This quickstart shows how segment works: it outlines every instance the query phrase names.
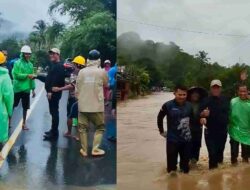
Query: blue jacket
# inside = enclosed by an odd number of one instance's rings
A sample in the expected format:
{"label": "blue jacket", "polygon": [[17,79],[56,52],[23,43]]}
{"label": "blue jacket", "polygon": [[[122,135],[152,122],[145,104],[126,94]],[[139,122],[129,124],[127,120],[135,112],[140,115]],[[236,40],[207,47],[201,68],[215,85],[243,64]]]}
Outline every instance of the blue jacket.
{"label": "blue jacket", "polygon": [[191,134],[190,125],[193,114],[193,112],[192,105],[188,102],[187,102],[183,105],[178,105],[175,99],[170,101],[166,102],[162,107],[158,115],[157,122],[160,133],[164,133],[163,124],[163,120],[166,115],[167,119],[167,141],[178,142],[186,142],[191,140]]}

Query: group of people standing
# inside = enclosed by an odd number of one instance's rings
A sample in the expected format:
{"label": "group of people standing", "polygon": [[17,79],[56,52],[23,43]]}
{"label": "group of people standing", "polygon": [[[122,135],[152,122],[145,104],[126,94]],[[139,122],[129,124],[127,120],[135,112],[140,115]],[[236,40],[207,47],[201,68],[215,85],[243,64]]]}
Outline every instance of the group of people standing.
{"label": "group of people standing", "polygon": [[[209,169],[217,168],[221,163],[223,165],[225,144],[226,145],[228,133],[230,137],[231,153],[231,162],[234,166],[238,163],[239,145],[241,145],[241,153],[242,161],[248,163],[248,159],[250,155],[250,102],[248,94],[248,88],[244,81],[237,84],[236,97],[231,99],[223,95],[222,94],[222,82],[217,79],[211,81],[210,86],[210,91],[209,95],[204,88],[196,87],[188,88],[182,85],[176,86],[174,92],[175,98],[165,103],[162,107],[158,115],[157,121],[160,134],[166,138],[167,166],[167,172],[175,175],[177,170],[178,156],[180,157],[179,167],[181,172],[188,173],[190,169],[190,165],[195,166],[199,160],[200,154],[200,150],[202,143],[202,137],[203,131],[209,159]],[[165,116],[167,119],[167,132],[165,132],[163,122]]]}
{"label": "group of people standing", "polygon": [[[29,130],[26,124],[26,120],[27,112],[30,107],[30,94],[34,98],[36,95],[35,91],[36,87],[35,78],[45,83],[45,88],[49,106],[49,111],[52,119],[50,130],[44,133],[44,140],[52,141],[57,139],[59,135],[59,103],[62,96],[62,91],[69,91],[68,101],[67,105],[68,129],[64,134],[65,137],[73,137],[77,140],[80,140],[81,145],[80,154],[85,157],[88,156],[88,142],[87,137],[89,124],[92,123],[95,125],[96,129],[93,142],[93,146],[91,154],[94,156],[100,156],[105,154],[104,150],[100,149],[103,134],[105,130],[104,115],[105,108],[104,97],[104,89],[108,90],[109,85],[113,79],[108,77],[108,72],[101,68],[101,56],[99,51],[95,50],[91,50],[87,60],[82,56],[77,56],[72,60],[73,69],[69,76],[67,76],[64,65],[60,57],[60,50],[57,48],[53,48],[48,51],[49,57],[51,63],[46,75],[35,74],[34,67],[30,60],[32,53],[31,48],[26,45],[21,48],[20,58],[16,60],[10,72],[8,70],[5,65],[6,61],[6,56],[3,51],[0,51],[0,112],[1,116],[0,127],[0,142],[4,143],[8,140],[9,134],[9,126],[13,111],[13,108],[18,106],[19,102],[22,102],[23,114],[23,119],[22,130]],[[77,119],[77,129],[79,135],[73,136],[71,132],[74,124],[73,119]],[[116,67],[110,69],[114,70],[116,73]],[[14,80],[10,80],[12,76]]]}

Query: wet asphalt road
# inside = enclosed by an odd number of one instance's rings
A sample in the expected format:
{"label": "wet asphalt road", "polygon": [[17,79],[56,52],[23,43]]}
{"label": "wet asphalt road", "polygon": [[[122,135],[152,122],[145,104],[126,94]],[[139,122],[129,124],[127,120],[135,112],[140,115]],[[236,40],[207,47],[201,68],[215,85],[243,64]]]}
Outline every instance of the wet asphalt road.
{"label": "wet asphalt road", "polygon": [[[106,150],[106,154],[104,157],[96,158],[91,157],[83,158],[79,155],[80,143],[72,139],[63,138],[63,134],[66,129],[66,114],[67,92],[64,93],[60,103],[60,136],[57,142],[51,143],[43,140],[43,133],[49,129],[51,120],[50,117],[47,100],[44,91],[43,93],[27,121],[27,126],[31,129],[26,132],[21,132],[14,146],[10,152],[3,166],[0,170],[0,189],[3,190],[7,189],[16,190],[34,190],[32,189],[41,190],[65,189],[69,190],[88,189],[114,189],[116,181],[116,143],[107,140],[107,132],[101,146]],[[22,115],[22,110],[19,105],[15,110],[11,125],[12,127],[11,131],[13,131],[21,119]],[[110,116],[110,112],[106,111],[106,131],[113,130],[116,126],[116,120]],[[93,132],[92,129],[89,136],[90,144],[89,151],[91,151]],[[43,89],[42,83],[37,82],[37,93]]]}

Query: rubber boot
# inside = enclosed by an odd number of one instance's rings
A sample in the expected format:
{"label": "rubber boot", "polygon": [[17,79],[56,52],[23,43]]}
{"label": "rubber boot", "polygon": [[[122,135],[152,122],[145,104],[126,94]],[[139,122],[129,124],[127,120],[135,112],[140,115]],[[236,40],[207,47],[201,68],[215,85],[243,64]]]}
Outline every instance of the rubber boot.
{"label": "rubber boot", "polygon": [[81,147],[80,152],[83,157],[87,157],[88,155],[87,151],[88,153],[88,140],[87,133],[85,132],[81,133],[80,134],[80,140],[82,149]]}
{"label": "rubber boot", "polygon": [[103,135],[104,132],[102,131],[96,131],[94,137],[92,152],[92,156],[103,156],[105,153],[105,151],[99,148],[100,145],[102,141]]}

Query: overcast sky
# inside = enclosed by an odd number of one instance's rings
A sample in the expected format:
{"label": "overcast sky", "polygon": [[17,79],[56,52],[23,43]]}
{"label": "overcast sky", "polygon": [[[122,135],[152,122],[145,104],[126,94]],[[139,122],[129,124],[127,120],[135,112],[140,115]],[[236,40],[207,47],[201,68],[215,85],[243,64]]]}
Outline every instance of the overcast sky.
{"label": "overcast sky", "polygon": [[[200,50],[204,50],[209,53],[209,57],[214,61],[218,61],[220,64],[227,65],[231,65],[239,61],[244,62],[250,65],[250,0],[164,0],[122,0],[118,2],[118,17],[124,19],[129,20],[130,22],[118,19],[118,35],[125,32],[134,31],[140,34],[143,39],[150,39],[167,43],[172,40],[188,53],[195,54]],[[162,26],[160,28],[137,23],[131,21]],[[198,31],[203,32],[208,34],[201,34],[189,32],[185,30]],[[216,35],[217,34],[241,35],[244,37]],[[183,29],[184,31],[172,30],[167,29],[167,27],[174,28]]]}
{"label": "overcast sky", "polygon": [[[2,14],[1,18],[2,17],[6,20],[10,22],[9,26],[8,31],[21,32],[29,32],[31,31],[33,26],[36,21],[42,19],[48,21],[49,21],[48,8],[52,0],[1,0],[0,7],[0,11]],[[57,19],[59,19],[59,21],[67,21],[67,17],[61,17],[57,16]],[[0,28],[0,30],[5,30],[2,28]]]}

